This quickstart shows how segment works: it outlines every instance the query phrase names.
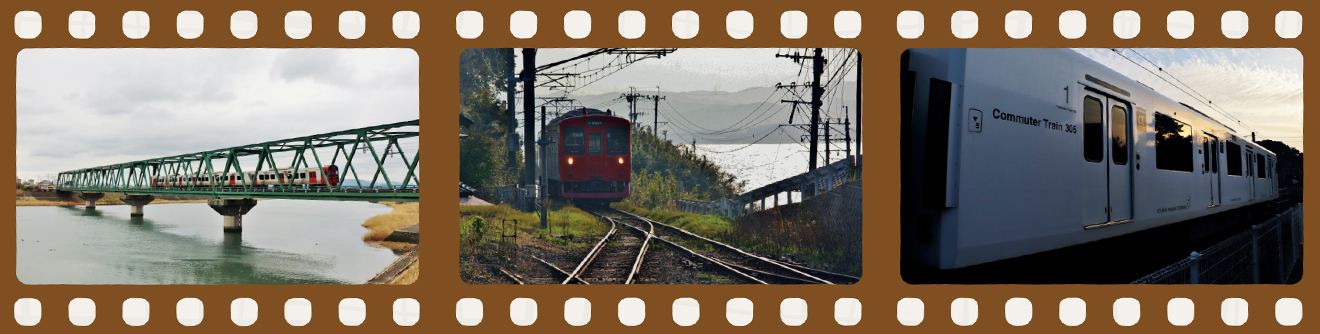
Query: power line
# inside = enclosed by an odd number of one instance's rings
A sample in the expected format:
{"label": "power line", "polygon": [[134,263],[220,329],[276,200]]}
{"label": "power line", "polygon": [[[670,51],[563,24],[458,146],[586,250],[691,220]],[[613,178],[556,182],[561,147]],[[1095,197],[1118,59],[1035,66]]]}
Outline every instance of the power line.
{"label": "power line", "polygon": [[753,142],[741,147],[734,149],[726,151],[714,151],[702,148],[698,148],[699,150],[711,153],[722,154],[729,153],[745,149],[762,141],[770,136],[774,131],[772,130],[771,132],[767,133],[760,138]]}
{"label": "power line", "polygon": [[[1244,123],[1239,119],[1222,110],[1213,105],[1207,97],[1204,101],[1196,96],[1205,97],[1197,91],[1195,96],[1187,91],[1188,90],[1196,91],[1184,83],[1187,88],[1186,90],[1172,83],[1167,79],[1133,60],[1121,52],[1117,49],[1109,49],[1112,51],[1133,63],[1133,64],[1159,78],[1175,88],[1180,90],[1189,97],[1205,105],[1213,110],[1245,127],[1253,132],[1260,134],[1261,133],[1249,125]],[[1161,67],[1148,59],[1145,60],[1158,68],[1163,73],[1183,83],[1170,73],[1163,71]],[[1128,48],[1140,56],[1141,54],[1135,50]],[[1142,56],[1143,60],[1146,57]]]}

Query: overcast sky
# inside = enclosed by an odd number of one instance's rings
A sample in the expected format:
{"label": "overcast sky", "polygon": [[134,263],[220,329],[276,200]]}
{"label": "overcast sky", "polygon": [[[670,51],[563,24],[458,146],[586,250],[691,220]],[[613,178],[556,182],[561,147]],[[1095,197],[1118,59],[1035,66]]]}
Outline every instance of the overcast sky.
{"label": "overcast sky", "polygon": [[[590,95],[627,90],[631,86],[643,91],[655,92],[658,85],[664,91],[716,91],[735,92],[754,87],[772,86],[777,83],[802,82],[798,78],[809,80],[811,75],[809,59],[805,71],[800,71],[802,66],[786,58],[775,58],[776,54],[801,53],[806,49],[726,49],[693,48],[678,50],[662,58],[641,60],[628,67],[589,85],[579,88],[574,93],[580,95]],[[594,49],[538,49],[537,64],[542,65],[570,58],[588,52]],[[598,67],[603,61],[613,59],[615,56],[601,57],[579,68],[565,67],[566,72],[578,72],[587,68]],[[831,59],[835,52],[841,52],[847,49],[825,49],[827,59]],[[855,73],[850,71],[844,76],[855,79]],[[519,58],[517,69],[521,70],[521,58]],[[550,96],[563,95],[555,93]]]}
{"label": "overcast sky", "polygon": [[[16,167],[19,178],[40,178],[62,171],[215,149],[410,120],[419,119],[418,58],[414,51],[403,49],[29,49],[18,54],[16,87],[17,123]],[[416,139],[404,145],[405,150],[416,147]]]}
{"label": "overcast sky", "polygon": [[[1148,69],[1160,73],[1159,68],[1163,68],[1162,79],[1108,49],[1074,49],[1082,54],[1147,85],[1176,101],[1184,102],[1231,126],[1237,123],[1215,110],[1220,108],[1243,122],[1247,126],[1233,126],[1246,138],[1254,128],[1259,139],[1280,140],[1302,150],[1303,69],[1301,53],[1294,49],[1148,49],[1124,50],[1126,55]],[[657,85],[664,91],[716,91],[735,92],[749,88],[771,86],[779,82],[809,82],[810,71],[787,59],[776,58],[774,54],[804,50],[800,49],[680,49],[664,58],[644,60],[576,91],[573,95],[589,95],[623,91],[631,86],[646,94],[654,94]],[[590,49],[540,49],[536,58],[539,65],[569,58],[590,51]],[[608,101],[613,94],[581,101],[589,106]],[[1163,80],[1164,78],[1189,92],[1194,89],[1199,95],[1195,98]],[[538,96],[559,96],[563,93],[540,90]],[[1200,103],[1197,99],[1213,102],[1217,109]],[[855,73],[849,71],[843,78],[855,78]],[[1158,66],[1138,57],[1138,52]],[[571,67],[565,72],[575,72]]]}
{"label": "overcast sky", "polygon": [[[577,105],[603,109],[626,110],[628,105],[615,99],[634,86],[640,94],[672,95],[676,92],[700,92],[689,96],[698,96],[715,104],[752,103],[744,108],[732,106],[718,110],[724,115],[687,115],[709,129],[723,129],[736,125],[749,112],[757,112],[755,119],[772,123],[786,123],[790,109],[777,102],[786,91],[777,92],[773,89],[776,84],[808,83],[812,80],[811,60],[807,59],[802,63],[776,56],[794,54],[810,56],[811,49],[766,48],[752,49],[683,48],[657,59],[644,59],[593,82],[583,80],[570,83],[576,85],[567,97],[578,99]],[[856,78],[855,64],[857,59],[852,49],[826,48],[822,53],[826,60],[822,81],[833,83],[834,90],[852,92]],[[594,49],[538,49],[536,58],[538,66],[565,60],[595,50]],[[555,73],[581,73],[589,69],[604,67],[618,56],[606,55],[593,57],[591,61],[572,67],[577,61],[568,63],[549,71]],[[842,109],[835,101],[843,98],[845,94],[832,94],[824,113],[838,117]],[[537,90],[537,97],[565,97],[565,92],[542,87]],[[747,98],[746,94],[729,94],[748,90],[753,88],[766,88],[750,101],[741,101]],[[517,49],[516,71],[521,71],[521,49]],[[766,101],[776,101],[767,105],[771,111],[755,108]],[[695,111],[684,109],[675,111],[687,114]],[[809,90],[798,90],[810,99]],[[738,132],[738,138],[753,138]],[[851,105],[853,100],[837,101]],[[648,115],[653,107],[644,108]],[[771,137],[780,135],[776,130]],[[671,97],[669,102],[678,103]]]}
{"label": "overcast sky", "polygon": [[[1257,130],[1257,140],[1269,139],[1281,141],[1299,150],[1303,150],[1303,56],[1296,49],[1137,49],[1133,50],[1121,49],[1122,55],[1110,49],[1075,49],[1079,52],[1127,76],[1150,86],[1158,92],[1174,100],[1186,103],[1236,130],[1241,137],[1250,138],[1252,129]],[[1242,121],[1243,126],[1216,111],[1222,110]],[[1196,99],[1212,102],[1218,109],[1207,106]],[[1161,74],[1160,67],[1164,72],[1159,77],[1145,69]]]}

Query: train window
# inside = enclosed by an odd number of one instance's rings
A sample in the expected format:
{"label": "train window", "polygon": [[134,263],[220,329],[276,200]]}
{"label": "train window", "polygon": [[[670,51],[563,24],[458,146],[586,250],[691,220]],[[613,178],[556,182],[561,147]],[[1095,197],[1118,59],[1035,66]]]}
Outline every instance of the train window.
{"label": "train window", "polygon": [[1242,165],[1242,153],[1239,145],[1233,142],[1226,142],[1226,158],[1227,174],[1233,176],[1243,176]]}
{"label": "train window", "polygon": [[305,173],[299,173],[299,177],[300,179],[307,178],[307,173],[303,172]]}
{"label": "train window", "polygon": [[1256,176],[1259,178],[1266,178],[1267,169],[1265,165],[1266,164],[1265,159],[1263,155],[1258,153],[1257,155],[1256,153],[1257,171]]}
{"label": "train window", "polygon": [[580,155],[585,153],[585,129],[582,127],[563,127],[564,139],[564,155]]}
{"label": "train window", "polygon": [[590,155],[602,155],[602,137],[601,133],[597,132],[587,134],[589,135],[588,146],[588,150]]}
{"label": "train window", "polygon": [[1189,172],[1193,171],[1194,152],[1191,134],[1191,126],[1163,114],[1155,113],[1156,139],[1156,165],[1157,169]]}
{"label": "train window", "polygon": [[1084,101],[1084,126],[1083,130],[1084,142],[1084,156],[1087,161],[1094,162],[1099,162],[1103,160],[1103,118],[1102,114],[1103,110],[1103,103],[1099,100],[1093,97],[1087,96]]}
{"label": "train window", "polygon": [[606,154],[611,155],[628,155],[628,128],[625,126],[612,126],[607,128],[606,135]]}
{"label": "train window", "polygon": [[1215,151],[1214,144],[1210,144],[1212,145],[1210,152],[1214,154],[1212,154],[1211,163],[1211,172],[1217,174],[1219,173],[1218,168],[1219,154],[1214,152]]}
{"label": "train window", "polygon": [[1253,162],[1254,157],[1253,153],[1248,149],[1245,154],[1246,164],[1246,176],[1254,176],[1255,171],[1254,160]]}
{"label": "train window", "polygon": [[1114,165],[1126,165],[1128,161],[1127,119],[1127,115],[1126,111],[1123,107],[1115,105],[1111,111],[1111,139],[1112,145],[1111,152]]}

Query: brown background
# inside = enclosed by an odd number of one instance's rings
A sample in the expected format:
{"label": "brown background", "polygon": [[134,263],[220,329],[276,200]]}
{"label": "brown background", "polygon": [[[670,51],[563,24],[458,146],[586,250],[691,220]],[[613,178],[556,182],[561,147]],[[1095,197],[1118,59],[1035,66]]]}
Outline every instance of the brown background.
{"label": "brown background", "polygon": [[[420,57],[421,117],[442,127],[428,131],[424,146],[442,162],[425,167],[444,184],[452,183],[458,167],[446,161],[458,154],[455,133],[457,58],[463,48],[526,47],[853,47],[866,55],[864,96],[868,123],[864,135],[875,153],[866,172],[869,184],[895,183],[899,170],[894,158],[899,134],[896,66],[902,49],[913,47],[1294,47],[1306,55],[1315,47],[1306,28],[1296,40],[1281,39],[1274,31],[1274,14],[1285,9],[1311,14],[1303,4],[1250,1],[1201,1],[1180,5],[1143,1],[990,3],[983,1],[832,2],[768,1],[728,4],[715,1],[609,2],[525,2],[479,1],[412,3],[377,1],[326,1],[308,2],[236,1],[207,3],[140,1],[130,4],[93,1],[1,3],[3,18],[27,9],[41,13],[43,26],[40,36],[28,41],[0,31],[10,66],[0,67],[0,76],[14,77],[16,55],[22,48],[412,48]],[[87,297],[97,301],[97,320],[85,329],[100,332],[178,331],[222,333],[238,329],[229,319],[229,304],[234,298],[251,297],[260,305],[259,319],[249,328],[267,331],[342,333],[373,329],[400,330],[392,321],[391,304],[397,298],[412,297],[422,304],[422,319],[410,331],[462,330],[451,314],[458,299],[475,296],[484,302],[484,321],[472,330],[531,330],[551,332],[622,330],[650,333],[674,330],[717,332],[732,328],[723,315],[726,300],[745,296],[755,303],[756,317],[745,329],[787,333],[805,330],[929,332],[1054,332],[1064,329],[1092,334],[1119,331],[1161,332],[1176,329],[1165,320],[1167,300],[1183,296],[1197,302],[1195,321],[1185,329],[1201,332],[1257,331],[1282,332],[1314,331],[1315,315],[1295,327],[1281,327],[1274,319],[1273,304],[1280,297],[1300,298],[1303,303],[1316,302],[1314,284],[1245,286],[1005,285],[986,286],[906,285],[898,274],[898,188],[872,187],[866,192],[865,277],[854,286],[469,286],[458,279],[453,223],[455,196],[446,185],[427,209],[426,224],[438,227],[428,241],[437,245],[427,273],[413,286],[26,286],[10,275],[2,280],[1,305],[24,297],[42,300],[42,322],[34,327],[20,327],[10,320],[0,320],[4,332],[29,333],[76,329],[67,321],[67,304],[72,298]],[[630,296],[644,299],[649,312],[643,325],[630,329],[616,321],[617,301]],[[1250,318],[1242,328],[1225,327],[1218,314],[1221,300],[1238,296],[1250,302]],[[520,329],[507,318],[509,301],[519,297],[536,298],[540,310],[536,324]],[[806,300],[811,313],[802,328],[785,327],[777,317],[780,300],[794,297]],[[973,327],[961,328],[949,321],[949,303],[960,296],[978,300],[980,318]],[[1196,33],[1184,40],[1174,40],[1165,32],[1165,17],[1172,10],[1188,10],[1196,16]],[[1003,320],[1003,302],[1016,296],[1033,300],[1033,321],[1025,327],[1012,327]],[[684,330],[670,319],[671,302],[680,297],[693,297],[701,303],[701,320]],[[138,329],[125,325],[120,314],[124,298],[146,298],[152,305],[151,321]],[[702,16],[700,34],[686,41],[674,37],[669,27],[673,12],[690,9]],[[574,296],[593,300],[592,321],[582,329],[563,322],[563,302]],[[174,304],[190,296],[205,302],[205,320],[195,328],[182,327],[174,318]],[[1226,39],[1218,30],[1221,13],[1237,9],[1249,14],[1250,32],[1241,40]],[[1111,320],[1113,300],[1130,296],[1142,301],[1140,323],[1124,329]],[[1142,32],[1132,40],[1120,40],[1112,32],[1112,15],[1119,10],[1136,10],[1142,17]],[[362,298],[367,304],[367,319],[358,329],[340,325],[336,309],[341,298]],[[574,41],[563,34],[561,17],[570,10],[588,10],[592,15],[592,34]],[[895,31],[895,16],[904,9],[923,12],[926,30],[918,40],[901,39]],[[1075,329],[1058,322],[1058,301],[1072,296],[1087,300],[1087,321]],[[958,9],[977,12],[980,32],[972,39],[958,40],[949,32],[949,16]],[[1057,32],[1058,13],[1077,9],[1087,14],[1087,33],[1077,40],[1066,40]],[[625,10],[639,10],[648,16],[645,35],[628,41],[617,34],[617,14]],[[864,306],[863,320],[853,328],[839,326],[832,317],[835,299],[858,298]],[[473,10],[483,13],[485,30],[478,39],[462,40],[452,27],[458,11]],[[1034,18],[1032,35],[1016,41],[1003,33],[1004,15],[1012,10],[1029,10]],[[283,301],[301,297],[313,302],[313,319],[305,327],[290,327],[283,320]],[[789,10],[801,10],[809,16],[808,35],[795,41],[779,34],[779,14]],[[89,40],[76,40],[67,33],[68,14],[76,10],[92,11],[97,17],[97,31]],[[725,14],[744,9],[755,16],[754,34],[744,40],[731,39],[724,31]],[[855,10],[862,15],[863,31],[856,39],[842,39],[833,34],[833,15],[840,10]],[[917,327],[900,326],[895,319],[897,300],[906,297],[923,299],[926,319]],[[127,39],[120,28],[124,11],[143,10],[151,16],[151,32],[142,40]],[[538,32],[533,39],[517,40],[508,32],[509,16],[515,10],[537,12]],[[228,16],[239,10],[252,10],[260,19],[256,36],[245,41],[231,36]],[[176,14],[185,10],[198,10],[205,18],[205,32],[195,40],[182,39],[175,31]],[[420,33],[412,40],[396,39],[391,26],[394,11],[417,11],[423,23]],[[283,15],[298,9],[313,16],[313,31],[306,39],[292,40],[283,33]],[[367,16],[366,34],[358,40],[343,39],[337,31],[340,11],[359,10]],[[0,247],[0,267],[14,268],[14,247]],[[0,229],[5,238],[13,238],[14,229]],[[6,104],[2,109],[14,113],[14,104]]]}

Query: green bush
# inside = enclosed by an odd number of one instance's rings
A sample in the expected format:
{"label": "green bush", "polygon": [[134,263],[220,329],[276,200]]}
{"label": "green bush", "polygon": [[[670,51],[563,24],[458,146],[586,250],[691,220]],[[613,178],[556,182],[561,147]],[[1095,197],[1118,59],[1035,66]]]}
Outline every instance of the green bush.
{"label": "green bush", "polygon": [[707,200],[732,197],[742,192],[747,181],[739,181],[735,176],[724,171],[717,165],[699,154],[694,153],[690,147],[657,137],[650,132],[640,128],[634,128],[632,132],[632,193],[624,201],[649,209],[672,209],[675,199]]}

